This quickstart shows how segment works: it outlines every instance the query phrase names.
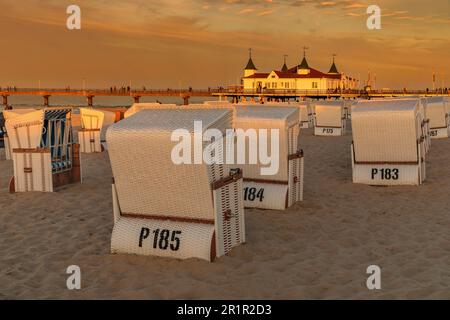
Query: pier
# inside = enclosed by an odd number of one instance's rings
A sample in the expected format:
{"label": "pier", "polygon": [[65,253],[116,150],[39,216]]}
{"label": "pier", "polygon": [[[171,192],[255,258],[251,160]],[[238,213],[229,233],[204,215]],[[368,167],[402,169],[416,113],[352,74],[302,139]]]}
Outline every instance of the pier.
{"label": "pier", "polygon": [[[51,96],[77,96],[86,97],[87,105],[91,107],[94,105],[94,98],[98,96],[125,97],[130,97],[131,101],[129,102],[139,103],[142,97],[180,97],[185,105],[189,104],[189,99],[192,97],[208,97],[212,96],[213,91],[208,89],[204,90],[199,90],[187,89],[183,90],[175,89],[162,89],[140,90],[111,90],[91,89],[87,90],[77,89],[55,89],[17,88],[9,88],[9,90],[0,89],[0,94],[2,97],[2,102],[3,106],[8,106],[8,97],[13,96],[22,96],[26,95],[31,96],[42,96],[44,106],[49,106]],[[215,92],[220,92],[220,90],[216,90]]]}
{"label": "pier", "polygon": [[160,89],[138,90],[110,90],[92,89],[88,90],[76,89],[55,89],[9,88],[8,90],[0,89],[0,95],[2,98],[2,106],[8,107],[8,97],[25,95],[42,97],[44,106],[50,106],[50,101],[52,96],[81,96],[86,98],[87,105],[91,107],[94,105],[94,98],[98,96],[130,97],[130,102],[139,103],[142,97],[179,97],[184,105],[188,105],[190,97],[214,97],[222,100],[226,99],[230,99],[234,102],[253,99],[260,99],[264,101],[270,99],[285,101],[292,99],[334,99],[343,98],[347,99],[364,98],[403,97],[426,96],[450,96],[450,90],[436,90],[432,91],[428,90],[372,90],[369,91],[361,90],[273,90],[268,89],[256,90],[244,90],[239,87],[221,89]]}

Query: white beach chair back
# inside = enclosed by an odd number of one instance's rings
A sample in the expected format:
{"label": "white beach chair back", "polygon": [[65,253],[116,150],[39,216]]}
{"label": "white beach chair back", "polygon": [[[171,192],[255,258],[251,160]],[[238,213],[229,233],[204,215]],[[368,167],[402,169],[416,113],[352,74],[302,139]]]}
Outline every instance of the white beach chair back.
{"label": "white beach chair back", "polygon": [[83,129],[101,129],[103,126],[103,124],[105,116],[105,112],[91,108],[80,108],[81,120],[81,125]]}
{"label": "white beach chair back", "polygon": [[343,101],[339,101],[337,102],[317,102],[315,105],[316,122],[316,126],[320,127],[341,128],[342,126],[342,120],[344,116]]}
{"label": "white beach chair back", "polygon": [[426,104],[426,109],[428,117],[430,121],[430,129],[447,127],[448,109],[446,102],[444,97],[435,97],[433,98],[428,98]]}
{"label": "white beach chair back", "polygon": [[42,132],[43,134],[44,116],[44,110],[34,110],[31,112],[21,114],[15,113],[10,113],[7,110],[5,125],[8,135],[11,150],[16,149],[31,149],[40,147]]}
{"label": "white beach chair back", "polygon": [[361,102],[352,111],[352,117],[353,137],[355,152],[355,161],[372,162],[418,162],[417,142],[421,135],[420,128],[420,117],[417,102],[402,100],[395,101]]}
{"label": "white beach chair back", "polygon": [[[174,217],[179,216],[190,217],[194,219],[211,219],[213,214],[210,190],[211,177],[208,176],[208,166],[204,164],[191,164],[175,165],[171,158],[172,152],[179,141],[171,141],[172,132],[177,129],[187,130],[193,138],[193,130],[194,120],[202,121],[205,131],[208,127],[231,128],[231,113],[226,110],[193,110],[186,112],[179,110],[143,110],[135,117],[128,118],[110,127],[107,134],[110,158],[119,200],[123,212],[134,213],[145,215],[160,215],[163,211],[165,215]],[[195,183],[190,187],[185,187],[188,181]]]}
{"label": "white beach chair back", "polygon": [[[272,141],[271,140],[271,130],[279,130],[279,141],[275,141],[279,144],[279,170],[274,176],[265,176],[266,180],[281,181],[288,181],[288,156],[298,151],[299,119],[299,110],[295,107],[281,107],[251,106],[251,105],[244,108],[237,108],[237,114],[235,128],[245,131],[255,129],[258,135],[261,129],[267,130],[268,146],[268,150],[271,150]],[[261,175],[261,168],[265,166],[260,162],[256,164],[245,164],[241,166],[244,174],[244,178],[249,179],[265,179]],[[246,143],[245,155],[248,163],[249,155],[249,143]]]}

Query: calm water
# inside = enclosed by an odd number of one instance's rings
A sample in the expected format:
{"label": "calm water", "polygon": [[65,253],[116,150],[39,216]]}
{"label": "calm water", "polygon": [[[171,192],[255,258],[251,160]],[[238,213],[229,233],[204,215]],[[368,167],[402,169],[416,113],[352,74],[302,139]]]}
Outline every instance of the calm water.
{"label": "calm water", "polygon": [[[94,98],[94,107],[128,107],[132,105],[134,101],[132,97],[121,97],[99,96]],[[43,98],[39,96],[8,96],[8,105],[18,108],[31,107],[43,107]],[[49,99],[50,106],[60,106],[83,107],[87,106],[87,97],[67,96],[53,96]],[[139,102],[154,102],[158,101],[162,103],[167,103],[180,105],[184,103],[182,97],[142,97]],[[211,97],[193,97],[188,101],[191,103],[203,103],[204,101],[217,100],[217,98]]]}

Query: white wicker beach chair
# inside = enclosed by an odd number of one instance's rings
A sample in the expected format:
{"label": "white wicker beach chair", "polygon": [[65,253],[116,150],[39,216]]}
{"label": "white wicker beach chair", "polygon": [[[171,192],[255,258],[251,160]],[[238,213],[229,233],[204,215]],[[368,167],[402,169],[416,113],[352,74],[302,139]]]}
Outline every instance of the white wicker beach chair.
{"label": "white wicker beach chair", "polygon": [[[241,166],[244,176],[244,206],[250,208],[254,208],[284,210],[294,204],[295,202],[303,200],[303,182],[304,162],[303,151],[298,149],[299,123],[299,111],[298,107],[278,107],[256,106],[249,106],[245,107],[238,107],[235,123],[236,130],[242,130],[255,129],[259,135],[260,129],[267,129],[270,137],[270,130],[279,130],[279,169],[276,175],[261,175],[261,168],[266,166],[261,163],[259,158],[257,164],[249,164],[249,158],[250,146],[247,142],[245,151],[246,163]],[[272,141],[269,141],[269,151]]]}
{"label": "white wicker beach chair", "polygon": [[106,129],[115,122],[116,114],[112,112],[90,108],[80,108],[81,122],[81,128],[78,132],[78,139],[80,146],[81,153],[89,153],[102,152],[106,148],[106,144],[102,143],[106,138]]}
{"label": "white wicker beach chair", "polygon": [[450,115],[448,111],[449,107],[444,97],[434,97],[432,98],[428,98],[426,102],[426,112],[429,119],[429,123],[430,137],[434,139],[443,138],[448,138],[450,135]]}
{"label": "white wicker beach chair", "polygon": [[420,185],[425,179],[425,141],[422,130],[422,119],[419,108],[419,103],[418,99],[408,100],[361,101],[352,108],[353,143],[351,148],[352,156],[353,182],[372,185]]}
{"label": "white wicker beach chair", "polygon": [[326,101],[324,102],[317,102],[314,107],[315,119],[315,129],[314,134],[317,136],[340,136],[345,135],[346,125],[346,119],[344,105],[344,101]]}
{"label": "white wicker beach chair", "polygon": [[53,192],[56,187],[69,183],[80,182],[81,178],[79,151],[79,145],[73,143],[73,136],[70,116],[71,108],[48,108],[17,116],[6,121],[6,126],[12,150],[12,156],[14,163],[14,176],[10,182],[10,192],[40,191],[47,192]]}
{"label": "white wicker beach chair", "polygon": [[[232,112],[226,109],[202,110],[184,110],[168,110],[142,110],[137,114],[113,125],[108,129],[107,138],[114,180],[112,188],[115,223],[112,235],[111,249],[113,253],[125,253],[171,257],[182,259],[195,258],[211,261],[230,252],[233,247],[245,242],[245,230],[242,187],[243,181],[241,171],[222,164],[174,164],[171,155],[178,142],[171,141],[172,132],[177,129],[185,129],[190,140],[194,135],[194,121],[202,121],[203,130],[214,128],[225,134],[232,124]],[[200,146],[200,151],[205,151],[210,141]],[[223,138],[213,142],[217,144],[223,143]]]}
{"label": "white wicker beach chair", "polygon": [[151,103],[134,103],[125,113],[123,118],[127,118],[133,115],[142,110],[150,109],[163,108],[161,107],[170,108],[174,108],[178,106],[175,104],[169,104]]}
{"label": "white wicker beach chair", "polygon": [[[18,116],[32,112],[36,111],[36,109],[13,109],[11,110],[4,110],[3,113],[3,117],[5,122],[5,124],[8,119],[12,119]],[[6,160],[12,160],[12,150],[8,135],[6,130],[6,126],[4,125],[3,131],[3,135],[5,152],[5,156]]]}

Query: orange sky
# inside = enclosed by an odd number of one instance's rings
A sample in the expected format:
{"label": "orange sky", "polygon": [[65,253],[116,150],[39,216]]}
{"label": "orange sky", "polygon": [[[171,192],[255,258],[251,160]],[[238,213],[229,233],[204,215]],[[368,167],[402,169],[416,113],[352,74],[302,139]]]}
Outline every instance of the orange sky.
{"label": "orange sky", "polygon": [[[126,85],[131,81],[133,87],[161,88],[225,86],[238,82],[247,61],[248,48],[253,47],[253,59],[260,72],[281,68],[283,54],[287,54],[289,67],[300,63],[302,46],[308,46],[308,61],[311,67],[328,72],[333,52],[337,54],[337,69],[365,81],[369,69],[377,76],[377,87],[402,88],[420,88],[431,87],[432,71],[436,70],[439,82],[444,78],[446,86],[450,86],[450,0],[379,0],[375,1],[353,0],[320,1],[314,0],[166,0],[162,1],[144,0],[85,0],[81,1],[49,0],[0,0],[0,24],[2,37],[0,86],[11,85],[37,87],[40,79],[42,87],[81,87],[84,78],[88,87],[103,87]],[[82,11],[82,28],[79,32],[66,30],[66,7],[71,4],[78,4]],[[382,30],[369,31],[366,27],[366,6],[375,3],[382,8]]]}

